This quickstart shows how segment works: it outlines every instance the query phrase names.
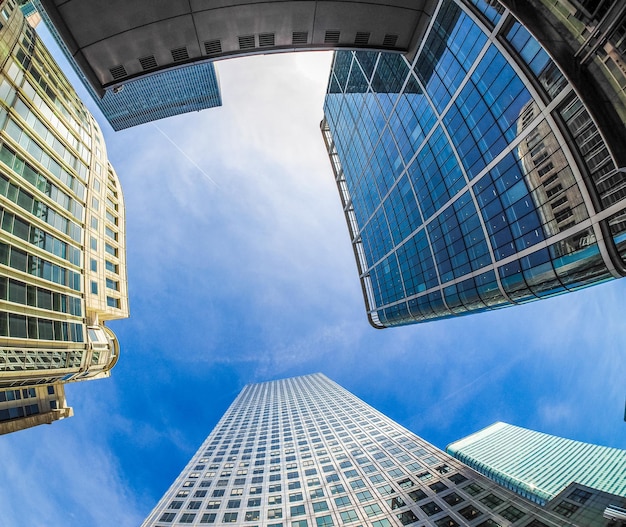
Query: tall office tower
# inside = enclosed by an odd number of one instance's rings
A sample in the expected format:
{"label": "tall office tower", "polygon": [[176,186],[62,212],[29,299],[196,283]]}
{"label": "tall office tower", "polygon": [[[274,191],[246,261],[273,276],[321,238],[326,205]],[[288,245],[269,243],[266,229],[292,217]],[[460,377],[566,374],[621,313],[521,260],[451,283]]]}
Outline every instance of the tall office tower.
{"label": "tall office tower", "polygon": [[616,495],[626,497],[626,450],[589,444],[542,433],[499,422],[449,445],[446,450],[451,455],[500,484],[527,498],[543,505],[571,483],[575,482]]}
{"label": "tall office tower", "polygon": [[14,0],[0,3],[0,248],[0,433],[6,433],[73,415],[65,400],[64,383],[106,377],[118,358],[120,345],[104,321],[128,317],[125,250],[124,202],[118,178],[108,161],[101,131],[18,8]]}
{"label": "tall office tower", "polygon": [[[624,91],[618,88],[614,100],[606,105],[600,87],[590,97],[589,90],[598,84],[591,75],[570,74],[575,58],[562,46],[558,63],[522,23],[498,1],[441,0],[413,62],[400,55],[343,51],[335,54],[325,102],[322,130],[337,182],[354,249],[370,322],[376,327],[387,327],[501,308],[582,288],[626,274],[626,179],[624,139],[626,128],[613,103],[626,110]],[[551,28],[547,18],[533,26],[545,38]]]}
{"label": "tall office tower", "polygon": [[[145,521],[142,527],[163,527],[185,525],[228,525],[248,527],[329,527],[346,525],[374,527],[401,527],[406,525],[444,527],[467,525],[479,527],[539,527],[568,525],[605,526],[602,516],[607,500],[607,496],[589,495],[588,504],[577,509],[576,492],[588,492],[581,488],[569,488],[561,497],[576,510],[566,516],[548,511],[501,487],[403,428],[321,374],[306,376],[246,386]],[[626,499],[611,497],[613,505],[625,506]]]}

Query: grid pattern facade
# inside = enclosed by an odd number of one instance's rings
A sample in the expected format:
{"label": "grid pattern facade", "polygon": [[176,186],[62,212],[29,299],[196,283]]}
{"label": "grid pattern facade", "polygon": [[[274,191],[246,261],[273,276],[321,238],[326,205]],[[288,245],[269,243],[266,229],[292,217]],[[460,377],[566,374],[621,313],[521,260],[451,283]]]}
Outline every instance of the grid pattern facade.
{"label": "grid pattern facade", "polygon": [[0,255],[0,434],[71,415],[71,409],[66,407],[62,382],[105,377],[118,358],[119,348],[114,334],[103,322],[128,316],[128,301],[126,277],[124,203],[118,177],[108,161],[102,132],[13,0],[0,2]]}
{"label": "grid pattern facade", "polygon": [[509,526],[538,527],[565,525],[564,518],[545,514],[539,507],[492,482],[403,428],[321,374],[306,376],[246,386],[144,523],[142,527],[165,527],[185,525],[202,525],[256,527],[401,527],[405,525],[448,527],[464,525],[486,527]]}
{"label": "grid pattern facade", "polygon": [[126,82],[117,90],[107,90],[102,98],[95,98],[95,101],[111,125],[116,131],[168,117],[215,107],[221,105],[221,96],[214,64],[209,62],[177,68]]}
{"label": "grid pattern facade", "polygon": [[398,55],[356,51],[336,51],[327,92],[322,127],[348,223],[371,322],[379,328],[500,308],[562,293],[621,276],[626,252],[626,176],[619,171],[596,123],[564,74],[528,30],[497,2],[442,0],[413,63]]}
{"label": "grid pattern facade", "polygon": [[551,499],[573,482],[615,495],[626,497],[626,450],[599,446],[550,435],[503,423],[495,423],[487,428],[451,444],[446,449],[451,455],[497,482],[536,502],[543,504]]}

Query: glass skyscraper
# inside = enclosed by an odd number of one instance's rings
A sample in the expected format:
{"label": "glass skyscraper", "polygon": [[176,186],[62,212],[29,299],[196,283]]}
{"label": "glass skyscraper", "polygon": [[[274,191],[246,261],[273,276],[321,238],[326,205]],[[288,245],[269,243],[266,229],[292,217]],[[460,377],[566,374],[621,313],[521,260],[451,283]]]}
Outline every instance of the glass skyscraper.
{"label": "glass skyscraper", "polygon": [[102,132],[13,0],[0,2],[0,212],[0,435],[73,415],[65,400],[64,385],[69,382],[106,377],[119,358],[119,343],[105,321],[128,317],[128,300],[126,274],[124,202],[119,180],[108,160]]}
{"label": "glass skyscraper", "polygon": [[500,308],[570,291],[625,275],[626,267],[626,175],[619,162],[622,150],[609,145],[596,117],[578,94],[583,85],[562,69],[521,22],[500,3],[477,0],[442,0],[413,61],[401,55],[358,51],[336,51],[325,102],[322,130],[337,182],[352,241],[370,322],[376,327],[393,326]]}
{"label": "glass skyscraper", "polygon": [[[552,513],[489,480],[397,424],[321,374],[316,374],[276,381],[247,385],[242,391],[145,521],[142,527],[166,527],[186,525],[202,525],[254,527],[400,527],[408,525],[436,527],[474,526],[479,527],[552,527],[569,525],[604,526],[602,498],[577,487],[569,487],[559,498],[572,506],[564,514]],[[590,509],[577,500],[578,494],[595,505]],[[624,506],[626,499],[611,497],[613,505]]]}
{"label": "glass skyscraper", "polygon": [[544,504],[573,482],[613,494],[626,497],[626,450],[590,444],[550,435],[499,422],[449,445],[445,451],[495,481],[536,502]]}

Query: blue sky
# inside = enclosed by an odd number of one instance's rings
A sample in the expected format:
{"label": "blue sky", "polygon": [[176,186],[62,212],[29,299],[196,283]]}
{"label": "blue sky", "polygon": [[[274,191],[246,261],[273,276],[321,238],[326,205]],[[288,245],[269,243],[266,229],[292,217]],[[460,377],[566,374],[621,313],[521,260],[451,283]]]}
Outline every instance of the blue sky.
{"label": "blue sky", "polygon": [[348,235],[319,128],[331,54],[317,53],[251,57],[218,63],[224,106],[115,133],[101,120],[110,159],[121,178],[126,202],[128,266],[131,318],[111,324],[120,341],[123,353],[110,379],[69,385],[66,391],[76,417],[4,437],[0,441],[0,526],[129,527],[139,525],[245,384],[320,371],[439,448],[497,420],[589,442],[624,448],[626,433],[624,421],[626,322],[623,315],[626,281],[616,281],[568,295],[505,310],[427,324],[377,331],[368,326]]}

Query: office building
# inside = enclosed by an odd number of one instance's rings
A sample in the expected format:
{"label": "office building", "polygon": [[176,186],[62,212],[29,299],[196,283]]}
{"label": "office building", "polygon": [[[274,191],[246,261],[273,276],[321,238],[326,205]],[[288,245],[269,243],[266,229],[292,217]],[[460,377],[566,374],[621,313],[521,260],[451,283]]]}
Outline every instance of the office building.
{"label": "office building", "polygon": [[0,217],[0,434],[58,420],[73,414],[65,399],[64,383],[106,377],[120,355],[116,337],[104,322],[128,316],[125,250],[124,202],[118,178],[108,161],[102,133],[13,0],[0,3]]}
{"label": "office building", "polygon": [[[245,387],[145,521],[142,527],[164,527],[188,525],[225,525],[253,527],[329,527],[347,525],[374,527],[431,526],[437,527],[480,526],[552,527],[569,525],[606,526],[603,516],[608,499],[616,506],[623,507],[626,499],[590,493],[579,487],[570,487],[560,500],[573,505],[562,514],[548,511],[489,480],[397,424],[321,374],[249,385]],[[587,505],[575,500],[580,492]]]}
{"label": "office building", "polygon": [[448,445],[446,451],[452,456],[504,486],[527,498],[543,505],[573,482],[615,495],[626,497],[626,450],[590,444],[550,435],[499,422]]}
{"label": "office building", "polygon": [[112,127],[116,131],[161,119],[190,112],[221,106],[221,95],[216,71],[212,63],[201,63],[157,73],[153,75],[137,79],[113,90],[106,91],[102,98],[93,97],[95,101]]}
{"label": "office building", "polygon": [[[517,1],[518,11],[512,12],[498,1],[441,0],[413,61],[402,55],[357,51],[336,51],[325,101],[322,129],[347,220],[370,323],[376,327],[387,327],[490,310],[564,293],[626,275],[626,206],[625,93],[622,88],[611,88],[564,45],[553,51],[542,47],[559,23],[546,15],[539,24]],[[612,97],[604,95],[606,89],[612,89]]]}

